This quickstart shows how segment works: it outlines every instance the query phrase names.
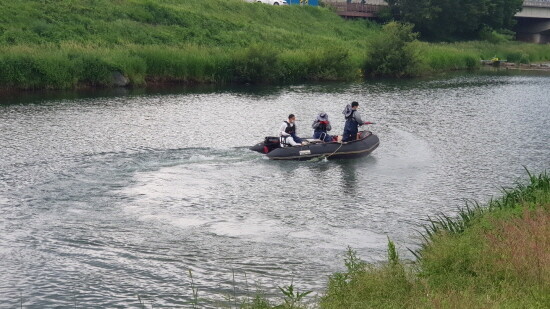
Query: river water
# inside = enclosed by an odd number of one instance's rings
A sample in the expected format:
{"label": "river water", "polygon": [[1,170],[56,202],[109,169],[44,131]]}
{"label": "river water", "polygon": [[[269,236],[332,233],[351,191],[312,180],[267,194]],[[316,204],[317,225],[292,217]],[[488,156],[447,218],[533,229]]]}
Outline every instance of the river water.
{"label": "river water", "polygon": [[[300,289],[322,292],[329,274],[343,269],[343,253],[348,245],[357,250],[360,257],[371,262],[385,259],[387,236],[396,242],[402,256],[411,257],[406,248],[415,248],[420,241],[417,231],[427,216],[439,213],[454,214],[465,198],[483,201],[526,175],[523,166],[537,173],[550,167],[550,75],[520,75],[481,73],[416,80],[213,89],[96,92],[92,94],[43,94],[3,97],[0,115],[0,308],[80,307],[93,308],[136,307],[141,301],[158,307],[190,307],[193,287],[198,288],[199,307],[216,306],[230,297],[245,297],[261,290],[270,295],[279,287],[293,283]],[[381,146],[368,157],[351,161],[273,162],[245,148],[275,133],[281,121],[290,113],[297,114],[299,135],[311,135],[309,127],[317,112],[326,111],[331,118],[335,133],[343,131],[342,108],[353,99],[359,101],[364,119],[378,123],[369,127],[380,137]]]}

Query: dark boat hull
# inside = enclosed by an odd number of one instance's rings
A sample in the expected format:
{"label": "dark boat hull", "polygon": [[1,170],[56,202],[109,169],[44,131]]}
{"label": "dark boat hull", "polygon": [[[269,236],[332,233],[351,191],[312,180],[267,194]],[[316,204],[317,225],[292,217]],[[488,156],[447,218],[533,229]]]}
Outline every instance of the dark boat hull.
{"label": "dark boat hull", "polygon": [[[346,143],[335,142],[323,143],[315,143],[304,145],[291,147],[277,148],[267,152],[267,158],[274,160],[310,160],[316,158],[339,159],[348,159],[362,157],[368,155],[378,147],[379,143],[379,138],[375,135],[367,131],[361,133],[362,138],[358,140]],[[266,151],[264,143],[260,143],[250,148],[250,149],[258,152],[265,153]]]}

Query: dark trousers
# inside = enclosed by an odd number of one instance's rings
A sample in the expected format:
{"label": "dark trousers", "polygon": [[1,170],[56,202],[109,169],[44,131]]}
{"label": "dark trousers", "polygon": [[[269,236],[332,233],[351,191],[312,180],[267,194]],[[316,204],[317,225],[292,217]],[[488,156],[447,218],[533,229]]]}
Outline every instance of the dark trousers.
{"label": "dark trousers", "polygon": [[348,119],[345,124],[343,135],[342,142],[347,142],[352,141],[357,139],[358,127],[358,123],[352,119]]}
{"label": "dark trousers", "polygon": [[358,130],[357,128],[354,130],[344,130],[342,141],[345,142],[353,141],[357,139]]}
{"label": "dark trousers", "polygon": [[294,133],[290,134],[290,135],[296,143],[302,143],[302,139],[298,137],[295,133]]}
{"label": "dark trousers", "polygon": [[332,141],[332,137],[328,134],[326,132],[320,131],[315,131],[313,137],[315,139],[319,139],[325,141],[323,142],[328,142]]}

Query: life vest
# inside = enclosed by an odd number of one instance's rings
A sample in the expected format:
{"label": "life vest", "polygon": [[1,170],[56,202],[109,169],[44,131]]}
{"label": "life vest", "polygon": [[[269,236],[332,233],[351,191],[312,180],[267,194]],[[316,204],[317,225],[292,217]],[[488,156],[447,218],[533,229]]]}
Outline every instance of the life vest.
{"label": "life vest", "polygon": [[356,111],[357,110],[352,110],[352,112],[348,115],[350,116],[345,116],[345,118],[346,120],[353,119],[354,114]]}
{"label": "life vest", "polygon": [[296,125],[291,125],[289,122],[285,121],[284,121],[287,125],[286,130],[285,128],[285,133],[290,134],[294,134],[296,131]]}
{"label": "life vest", "polygon": [[349,116],[345,117],[346,119],[344,130],[347,131],[353,132],[354,131],[356,132],[358,129],[359,124],[353,116],[356,111],[354,109],[350,114]]}
{"label": "life vest", "polygon": [[356,110],[353,110],[350,114],[349,116],[345,117],[346,121],[346,127],[349,123],[349,125],[354,126],[359,126],[359,124],[354,117]]}

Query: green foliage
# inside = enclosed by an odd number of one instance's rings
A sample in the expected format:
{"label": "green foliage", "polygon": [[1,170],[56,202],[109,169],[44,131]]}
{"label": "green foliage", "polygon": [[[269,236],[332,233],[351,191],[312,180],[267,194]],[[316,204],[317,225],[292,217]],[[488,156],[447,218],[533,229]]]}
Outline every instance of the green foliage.
{"label": "green foliage", "polygon": [[[71,88],[83,85],[108,86],[112,84],[112,75],[116,70],[126,76],[132,85],[160,82],[213,83],[235,82],[254,83],[281,81],[338,80],[354,78],[364,58],[359,54],[366,46],[364,37],[377,31],[372,23],[364,21],[345,21],[327,9],[311,7],[253,5],[240,0],[144,0],[122,1],[95,0],[17,1],[0,0],[0,76],[0,88]],[[326,46],[339,46],[330,49]]]}
{"label": "green foliage", "polygon": [[494,30],[489,27],[483,27],[479,32],[479,38],[482,40],[487,41],[493,43],[503,43],[508,42],[514,39],[515,35],[516,34],[510,31],[503,31],[499,32]]}
{"label": "green foliage", "polygon": [[0,89],[61,89],[91,86],[113,86],[113,73],[118,72],[128,78],[131,85],[162,83],[232,83],[296,82],[328,80],[349,80],[367,75],[414,76],[439,71],[479,68],[479,60],[497,57],[523,63],[550,60],[550,50],[547,46],[504,41],[502,32],[486,31],[492,41],[502,43],[474,42],[447,44],[430,44],[417,42],[409,26],[393,23],[382,28],[371,22],[359,20],[344,20],[326,8],[293,6],[273,6],[252,4],[239,0],[143,0],[121,1],[97,0],[17,1],[0,0]]}
{"label": "green foliage", "polygon": [[502,189],[503,194],[502,198],[491,200],[486,207],[482,207],[477,203],[466,203],[466,207],[459,210],[459,217],[453,218],[444,215],[440,215],[434,220],[430,219],[430,225],[428,229],[431,231],[430,235],[436,235],[442,231],[453,234],[462,234],[473,223],[475,223],[477,218],[482,216],[486,213],[495,210],[507,210],[519,208],[522,203],[534,202],[538,202],[539,194],[543,194],[545,200],[550,194],[550,177],[545,173],[535,176],[528,173],[530,183],[526,185],[522,183],[518,183],[516,189]]}
{"label": "green foliage", "polygon": [[395,11],[396,8],[391,6],[384,6],[378,10],[377,15],[378,19],[382,22],[386,23],[392,21],[394,21],[397,15]]}
{"label": "green foliage", "polygon": [[311,291],[299,292],[292,283],[290,285],[279,288],[283,296],[282,301],[277,304],[273,304],[263,293],[259,292],[256,293],[253,298],[246,297],[245,299],[234,299],[234,306],[230,305],[228,306],[229,308],[256,309],[303,309],[308,308],[304,301],[306,296],[313,292]]}
{"label": "green foliage", "polygon": [[526,64],[530,63],[530,57],[526,53],[512,51],[510,52],[505,53],[504,60],[505,58],[508,62],[515,63]]}
{"label": "green foliage", "polygon": [[0,53],[0,84],[9,87],[18,87],[25,84],[25,88],[69,88],[80,82],[92,85],[108,86],[111,82],[111,73],[116,70],[116,67],[110,64],[96,52],[88,52],[84,51],[69,53],[62,50],[57,50],[50,52],[41,52],[37,50],[22,48],[11,49],[6,53]]}
{"label": "green foliage", "polygon": [[345,274],[347,278],[351,278],[363,272],[364,271],[367,264],[358,257],[357,256],[357,252],[350,247],[348,246],[347,250],[344,257],[344,264],[346,267],[347,271]]}
{"label": "green foliage", "polygon": [[[410,284],[405,269],[399,260],[398,255],[393,242],[388,240],[388,263],[380,265],[368,265],[356,257],[356,252],[349,247],[344,260],[347,267],[347,273],[337,273],[330,277],[325,295],[321,298],[320,305],[321,308],[398,308],[402,307],[410,289]],[[354,261],[351,265],[348,261]]]}
{"label": "green foliage", "polygon": [[191,282],[191,286],[193,298],[192,304],[194,309],[197,308],[198,302],[198,288],[195,286],[193,277],[191,268],[188,271]]}
{"label": "green foliage", "polygon": [[329,277],[328,285],[326,295],[322,298],[321,303],[322,304],[328,301],[339,301],[345,298],[350,289],[350,286],[355,279],[366,270],[366,263],[357,257],[357,252],[350,247],[349,246],[345,254],[344,261],[347,271],[343,273],[335,273]]}
{"label": "green foliage", "polygon": [[506,29],[510,30],[515,24],[514,15],[522,9],[523,0],[389,0],[388,2],[394,13],[394,16],[403,21],[413,23],[417,30],[421,32],[423,37],[438,40],[470,39],[479,38],[480,31],[487,27],[494,29]]}
{"label": "green foliage", "polygon": [[305,297],[313,291],[300,292],[298,290],[294,290],[294,287],[292,283],[288,286],[283,287],[279,287],[279,290],[283,293],[284,297],[284,304],[277,307],[292,309],[297,308],[302,301],[304,297]]}
{"label": "green foliage", "polygon": [[235,81],[240,82],[251,83],[258,82],[273,81],[277,79],[278,67],[277,65],[278,57],[274,47],[267,45],[254,45],[239,52],[234,59],[233,65]]}
{"label": "green foliage", "polygon": [[394,242],[389,239],[389,236],[388,238],[388,261],[390,265],[398,265],[399,263],[399,256],[396,249]]}
{"label": "green foliage", "polygon": [[182,48],[166,47],[154,45],[142,47],[136,46],[130,49],[131,54],[144,62],[146,69],[146,75],[150,81],[167,81],[198,82],[203,83],[225,81],[229,79],[230,73],[228,72],[231,64],[229,55],[222,50],[214,48],[208,49],[195,46],[187,46]]}
{"label": "green foliage", "polygon": [[424,234],[425,242],[417,253],[416,264],[406,265],[398,259],[394,243],[388,240],[388,263],[374,265],[367,265],[362,272],[351,280],[340,282],[329,280],[326,294],[321,300],[320,307],[325,309],[346,308],[545,308],[550,300],[550,208],[550,176],[545,173],[537,175],[528,174],[529,182],[521,182],[511,189],[503,189],[502,197],[490,201],[485,207],[475,202],[470,202],[453,218],[443,215],[430,219]]}
{"label": "green foliage", "polygon": [[412,31],[413,26],[410,24],[402,24],[395,22],[390,22],[383,27],[382,33],[375,37],[370,41],[368,59],[365,66],[365,71],[369,72],[373,75],[392,76],[398,77],[415,75],[418,67],[418,57],[414,43],[418,35]]}
{"label": "green foliage", "polygon": [[550,60],[550,47],[538,44],[528,44],[517,42],[511,42],[495,44],[484,41],[470,41],[472,42],[448,43],[417,43],[420,60],[421,72],[473,69],[480,67],[480,59],[491,59],[495,57],[513,62],[517,62],[524,63],[546,61]]}
{"label": "green foliage", "polygon": [[273,307],[267,299],[261,295],[257,295],[249,302],[244,302],[240,307],[240,308],[245,309],[269,309],[273,308]]}

